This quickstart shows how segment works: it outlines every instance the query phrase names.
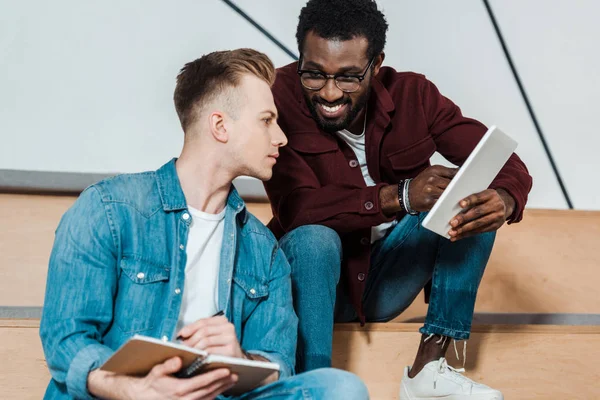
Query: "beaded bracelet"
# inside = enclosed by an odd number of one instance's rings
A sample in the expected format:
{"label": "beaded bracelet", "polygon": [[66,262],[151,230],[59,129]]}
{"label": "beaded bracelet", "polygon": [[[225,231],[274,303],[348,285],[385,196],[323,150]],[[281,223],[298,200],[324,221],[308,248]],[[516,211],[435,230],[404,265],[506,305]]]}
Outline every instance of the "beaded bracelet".
{"label": "beaded bracelet", "polygon": [[409,215],[417,215],[420,213],[411,209],[410,204],[409,196],[408,194],[410,181],[413,179],[406,179],[402,180],[398,183],[398,197],[401,208]]}

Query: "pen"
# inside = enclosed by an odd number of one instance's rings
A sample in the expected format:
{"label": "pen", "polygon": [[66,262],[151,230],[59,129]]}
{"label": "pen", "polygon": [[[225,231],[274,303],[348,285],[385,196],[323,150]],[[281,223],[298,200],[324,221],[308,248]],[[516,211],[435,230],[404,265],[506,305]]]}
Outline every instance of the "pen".
{"label": "pen", "polygon": [[[224,311],[222,310],[219,311],[213,315],[212,315],[211,319],[213,317],[222,316],[224,315]],[[176,341],[182,341],[183,338],[181,336],[177,336],[176,339]]]}

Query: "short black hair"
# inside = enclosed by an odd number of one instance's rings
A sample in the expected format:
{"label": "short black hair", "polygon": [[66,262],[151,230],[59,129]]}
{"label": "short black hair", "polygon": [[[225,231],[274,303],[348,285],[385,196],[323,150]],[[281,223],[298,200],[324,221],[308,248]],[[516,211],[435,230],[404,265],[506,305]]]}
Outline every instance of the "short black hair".
{"label": "short black hair", "polygon": [[358,36],[363,36],[368,40],[369,44],[367,55],[369,59],[381,53],[385,46],[388,25],[384,15],[378,8],[375,0],[309,0],[300,13],[296,36],[299,52],[302,53],[305,39],[308,32],[312,31],[322,38],[329,39],[349,40]]}

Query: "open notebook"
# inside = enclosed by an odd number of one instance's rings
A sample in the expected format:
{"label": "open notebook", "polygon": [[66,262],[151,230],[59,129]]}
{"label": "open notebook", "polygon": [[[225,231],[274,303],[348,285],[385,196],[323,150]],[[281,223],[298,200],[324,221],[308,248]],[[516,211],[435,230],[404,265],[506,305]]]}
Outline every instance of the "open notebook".
{"label": "open notebook", "polygon": [[99,369],[123,375],[138,376],[144,376],[156,365],[174,357],[181,357],[183,367],[175,376],[182,378],[188,378],[213,369],[227,368],[233,373],[237,374],[239,379],[235,386],[225,393],[229,395],[238,395],[256,388],[260,382],[273,373],[279,371],[279,365],[271,362],[266,362],[209,354],[204,351],[192,348],[181,344],[170,342],[165,342],[155,338],[139,335],[135,335],[119,348]]}

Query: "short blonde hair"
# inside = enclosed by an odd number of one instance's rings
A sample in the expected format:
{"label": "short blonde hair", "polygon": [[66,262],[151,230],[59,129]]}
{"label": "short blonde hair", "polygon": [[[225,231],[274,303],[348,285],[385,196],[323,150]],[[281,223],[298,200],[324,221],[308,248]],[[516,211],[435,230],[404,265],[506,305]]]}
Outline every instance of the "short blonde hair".
{"label": "short blonde hair", "polygon": [[195,119],[198,110],[221,95],[238,86],[243,75],[249,73],[263,80],[272,88],[275,78],[275,70],[272,62],[266,54],[246,47],[234,50],[212,52],[186,64],[180,71],[178,75],[174,96],[175,107],[184,131]]}

